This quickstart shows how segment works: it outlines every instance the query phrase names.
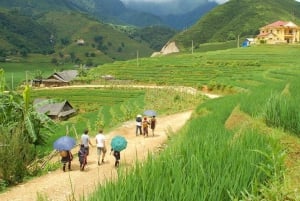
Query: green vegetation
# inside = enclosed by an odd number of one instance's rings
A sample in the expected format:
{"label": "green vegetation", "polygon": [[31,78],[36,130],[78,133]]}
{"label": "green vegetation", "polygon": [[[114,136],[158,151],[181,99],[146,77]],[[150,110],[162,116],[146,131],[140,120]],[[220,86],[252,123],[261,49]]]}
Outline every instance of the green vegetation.
{"label": "green vegetation", "polygon": [[0,22],[1,26],[0,33],[0,57],[4,57],[11,55],[17,55],[26,56],[30,53],[34,53],[49,54],[54,52],[53,45],[50,40],[51,33],[43,26],[42,26],[35,21],[28,17],[19,14],[13,11],[9,12],[4,11],[0,11]]}
{"label": "green vegetation", "polygon": [[[0,166],[1,181],[2,180],[9,185],[22,182],[24,177],[28,174],[27,166],[32,163],[36,156],[36,146],[41,145],[45,145],[48,139],[53,123],[45,114],[37,113],[29,102],[30,90],[29,86],[26,86],[23,92],[23,96],[15,92],[6,93],[2,90],[0,92],[1,100],[0,131],[0,147],[1,145],[0,154],[0,160],[4,162]],[[0,83],[0,88],[3,89],[5,82]],[[3,71],[0,71],[1,81],[3,77]]]}
{"label": "green vegetation", "polygon": [[[66,98],[79,109],[78,115],[67,121],[59,123],[55,134],[49,138],[48,148],[38,148],[40,152],[49,152],[51,144],[56,137],[67,131],[74,137],[85,128],[95,131],[99,126],[112,129],[120,123],[133,118],[135,114],[149,107],[157,109],[164,114],[195,108],[192,118],[186,126],[178,134],[169,133],[168,146],[158,155],[149,155],[148,160],[142,163],[137,162],[132,169],[118,169],[118,181],[108,182],[96,191],[89,199],[94,200],[128,200],[130,195],[131,200],[206,200],[276,200],[293,199],[296,195],[292,194],[293,189],[285,182],[285,178],[292,178],[291,173],[286,170],[285,162],[289,159],[289,152],[285,152],[286,146],[282,141],[299,135],[299,107],[297,103],[300,97],[298,91],[300,85],[299,76],[300,59],[296,59],[300,52],[299,46],[295,45],[268,46],[263,45],[246,48],[238,48],[226,50],[172,55],[163,57],[134,60],[103,65],[88,72],[88,77],[92,83],[97,83],[102,75],[112,74],[120,83],[124,82],[173,86],[166,89],[135,89],[114,87],[114,81],[106,81],[106,88],[95,88],[59,90],[37,90],[33,92],[31,97],[41,97],[65,99]],[[207,90],[223,94],[226,96],[213,100],[208,100],[197,94],[184,93],[174,90],[175,86],[184,86],[202,89],[205,85]],[[297,144],[296,139],[292,143]]]}
{"label": "green vegetation", "polygon": [[0,31],[0,61],[2,64],[9,63],[19,63],[19,59],[25,61],[35,53],[37,53],[33,56],[44,57],[44,65],[52,65],[57,67],[67,65],[72,66],[82,64],[92,67],[117,60],[128,60],[136,57],[138,51],[139,57],[150,56],[154,49],[152,48],[160,49],[165,43],[174,33],[169,29],[160,28],[163,38],[156,34],[152,38],[153,29],[140,31],[139,28],[133,28],[139,37],[134,37],[126,31],[122,31],[114,26],[100,22],[86,14],[68,11],[69,12],[54,11],[43,13],[31,18],[15,10],[0,10],[0,24],[2,24]]}
{"label": "green vegetation", "polygon": [[170,38],[174,36],[176,33],[176,31],[166,27],[158,26],[150,26],[152,27],[147,27],[134,30],[136,31],[130,35],[130,36],[136,40],[144,41],[148,43],[150,48],[156,51],[160,51],[164,45],[168,42]]}

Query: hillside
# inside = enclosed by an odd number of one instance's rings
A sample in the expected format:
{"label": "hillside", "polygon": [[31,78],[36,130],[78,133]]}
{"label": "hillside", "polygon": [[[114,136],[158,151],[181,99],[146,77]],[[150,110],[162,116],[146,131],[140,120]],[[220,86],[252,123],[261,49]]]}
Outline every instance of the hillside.
{"label": "hillside", "polygon": [[183,49],[190,47],[192,39],[196,48],[203,43],[236,40],[239,35],[240,38],[247,37],[254,37],[258,32],[259,28],[266,24],[279,20],[293,21],[297,24],[300,24],[300,20],[296,19],[300,17],[300,3],[293,0],[267,0],[263,1],[257,0],[232,0],[224,4],[216,7],[204,16],[193,26],[189,29],[182,32],[173,37],[173,40]]}
{"label": "hillside", "polygon": [[147,26],[152,25],[163,24],[162,20],[155,15],[126,8],[123,3],[119,0],[33,0],[29,1],[17,0],[1,0],[0,7],[11,9],[15,9],[24,14],[31,16],[35,16],[40,14],[40,13],[52,11],[77,11],[81,12],[86,13],[98,19],[108,23],[129,24],[139,26]]}
{"label": "hillside", "polygon": [[[121,23],[120,18],[114,18],[118,15],[120,17],[122,13],[129,18],[130,15],[137,22],[142,19],[150,23],[148,16],[141,13],[134,17],[133,13],[129,12],[119,0],[111,1],[78,0],[76,1],[65,0],[61,1],[52,0],[34,1],[20,1],[16,0],[8,1],[5,0],[0,2],[0,40],[0,61],[4,62],[11,56],[25,56],[32,53],[52,55],[49,61],[56,65],[68,63],[82,63],[88,66],[94,66],[117,60],[125,60],[135,58],[138,50],[140,57],[146,57],[151,55],[153,51],[160,49],[176,32],[169,28],[161,27],[156,30],[152,28],[146,29],[126,25],[122,26],[105,23],[105,20]],[[157,31],[163,35],[157,37]],[[84,42],[78,45],[78,41]],[[102,20],[99,22],[100,16]]]}
{"label": "hillside", "polygon": [[0,11],[0,26],[1,24],[0,33],[0,57],[4,57],[9,53],[13,54],[18,52],[22,55],[25,55],[30,52],[35,53],[52,53],[54,50],[52,44],[50,40],[51,33],[47,29],[36,22],[29,17],[18,14],[17,11],[9,11],[11,12],[4,11]]}
{"label": "hillside", "polygon": [[[25,56],[29,53],[52,54],[52,59],[57,60],[53,63],[66,63],[70,62],[87,64],[91,66],[97,65],[116,60],[125,60],[136,57],[136,53],[138,50],[141,57],[150,56],[153,51],[146,42],[132,39],[127,33],[113,27],[108,24],[104,24],[86,15],[76,12],[48,12],[40,15],[33,20],[28,17],[12,11],[4,11],[0,13],[0,22],[2,25],[0,29],[1,36],[0,37],[0,55],[3,58],[15,55],[21,55]],[[81,39],[83,43],[78,43]]]}
{"label": "hillside", "polygon": [[134,58],[136,55],[136,51],[139,51],[141,56],[149,56],[153,50],[147,46],[149,45],[142,41],[137,41],[132,39],[125,33],[107,24],[104,24],[92,19],[87,16],[77,13],[71,12],[67,13],[57,12],[49,12],[41,17],[38,21],[42,24],[50,29],[54,35],[56,54],[61,54],[66,55],[72,52],[79,56],[80,59],[89,60],[95,58],[103,61],[100,63],[116,60],[126,60],[130,58]]}

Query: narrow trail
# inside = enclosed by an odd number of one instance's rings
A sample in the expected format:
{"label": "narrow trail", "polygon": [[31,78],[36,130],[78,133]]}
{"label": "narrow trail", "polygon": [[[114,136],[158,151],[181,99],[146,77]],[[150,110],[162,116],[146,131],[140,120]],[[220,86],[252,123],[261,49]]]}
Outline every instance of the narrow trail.
{"label": "narrow trail", "polygon": [[[85,197],[94,191],[98,184],[103,184],[105,181],[117,178],[117,171],[114,165],[114,157],[109,154],[111,138],[117,135],[122,135],[127,139],[128,143],[126,150],[121,152],[121,161],[120,166],[130,167],[130,166],[134,165],[136,160],[142,161],[147,158],[148,152],[154,151],[167,140],[167,133],[170,131],[175,132],[182,128],[191,115],[193,111],[189,111],[166,116],[157,116],[157,126],[154,137],[149,131],[149,137],[137,136],[135,134],[135,121],[126,122],[121,126],[106,135],[107,139],[108,151],[105,159],[105,163],[98,166],[97,161],[96,148],[92,146],[88,160],[88,164],[84,172],[79,170],[79,162],[76,156],[72,162],[72,171],[63,172],[61,169],[51,172],[46,175],[36,178],[12,188],[0,195],[0,201],[36,201],[39,195],[47,197],[49,201],[61,201],[70,200],[74,195],[76,200],[83,196]],[[74,153],[78,152],[79,147],[75,147],[72,151]],[[92,143],[95,144],[95,139],[91,136]],[[56,160],[59,161],[60,157],[56,155]]]}

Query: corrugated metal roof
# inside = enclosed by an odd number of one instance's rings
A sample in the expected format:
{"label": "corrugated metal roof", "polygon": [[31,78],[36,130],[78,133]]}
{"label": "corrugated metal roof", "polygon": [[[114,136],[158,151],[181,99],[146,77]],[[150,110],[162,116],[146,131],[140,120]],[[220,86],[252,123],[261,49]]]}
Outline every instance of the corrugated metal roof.
{"label": "corrugated metal roof", "polygon": [[[61,117],[66,116],[70,114],[75,113],[76,111],[67,100],[65,100],[61,102],[53,102],[53,100],[47,99],[35,99],[33,104],[38,112],[46,114],[50,116],[54,116]],[[64,111],[65,106],[68,106],[70,109]]]}
{"label": "corrugated metal roof", "polygon": [[57,72],[48,77],[48,79],[53,78],[57,79],[58,80],[64,82],[69,82],[76,78],[77,74],[78,76],[78,71],[76,70],[64,70],[66,71]]}

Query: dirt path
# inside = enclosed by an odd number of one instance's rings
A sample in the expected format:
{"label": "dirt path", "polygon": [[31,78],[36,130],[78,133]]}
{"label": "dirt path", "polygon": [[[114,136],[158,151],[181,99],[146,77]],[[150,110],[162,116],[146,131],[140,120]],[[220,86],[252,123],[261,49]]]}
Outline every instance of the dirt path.
{"label": "dirt path", "polygon": [[[72,195],[75,195],[76,199],[81,196],[85,195],[85,196],[94,191],[97,184],[101,184],[108,180],[116,178],[117,172],[114,166],[114,157],[108,153],[105,160],[106,162],[100,166],[97,165],[96,148],[92,146],[88,160],[88,165],[85,171],[81,172],[79,169],[78,157],[74,158],[72,165],[72,171],[68,172],[63,172],[61,169],[53,172],[49,172],[48,174],[12,188],[7,192],[0,194],[0,201],[32,201],[37,199],[38,195],[47,196],[49,201],[58,201],[71,200]],[[112,137],[118,134],[125,136],[128,141],[127,149],[121,152],[121,162],[120,166],[132,166],[136,160],[141,160],[145,159],[149,151],[153,151],[167,140],[167,131],[178,131],[186,122],[190,118],[192,111],[188,111],[186,112],[180,113],[168,116],[157,117],[157,126],[154,137],[150,135],[146,138],[142,136],[135,136],[135,121],[126,122],[119,128],[107,134],[107,143],[110,151],[110,142]],[[77,152],[79,147],[75,147],[73,152]],[[92,143],[95,144],[94,138],[92,138]],[[56,160],[60,160],[58,155]]]}

